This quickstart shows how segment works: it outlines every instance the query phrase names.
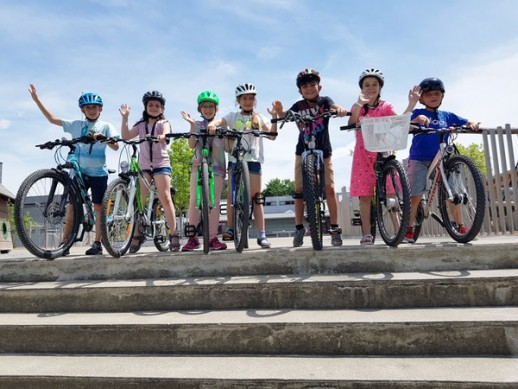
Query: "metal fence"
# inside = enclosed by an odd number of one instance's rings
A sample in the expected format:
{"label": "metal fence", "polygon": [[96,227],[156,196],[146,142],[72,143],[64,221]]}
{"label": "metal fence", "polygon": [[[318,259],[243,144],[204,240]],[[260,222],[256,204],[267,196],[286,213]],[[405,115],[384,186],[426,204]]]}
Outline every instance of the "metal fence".
{"label": "metal fence", "polygon": [[[513,143],[513,135],[518,135],[518,129],[514,129],[508,124],[503,127],[481,130],[482,145],[486,162],[486,209],[484,222],[480,234],[487,235],[518,234],[518,213],[515,206],[518,202],[518,164],[517,159],[518,151]],[[339,205],[339,221],[345,236],[361,236],[361,226],[351,224],[359,216],[359,205],[358,198],[351,198],[344,187],[337,193]],[[424,221],[421,236],[447,236],[446,232],[433,218],[429,218]],[[518,143],[518,138],[514,137],[515,143]],[[436,208],[433,212],[440,212]]]}

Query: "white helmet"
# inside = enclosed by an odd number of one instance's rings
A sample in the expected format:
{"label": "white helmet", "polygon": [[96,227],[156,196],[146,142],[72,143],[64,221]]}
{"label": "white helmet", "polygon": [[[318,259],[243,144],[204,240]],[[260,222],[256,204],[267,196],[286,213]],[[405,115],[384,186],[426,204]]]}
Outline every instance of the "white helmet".
{"label": "white helmet", "polygon": [[371,69],[367,69],[363,72],[362,73],[359,78],[359,84],[360,88],[362,88],[363,80],[368,77],[374,77],[378,79],[381,89],[384,85],[384,76],[383,74],[380,70],[372,68]]}
{"label": "white helmet", "polygon": [[246,84],[238,85],[236,88],[235,94],[236,98],[237,98],[242,95],[247,94],[252,94],[256,95],[257,94],[255,85],[250,83],[244,83]]}

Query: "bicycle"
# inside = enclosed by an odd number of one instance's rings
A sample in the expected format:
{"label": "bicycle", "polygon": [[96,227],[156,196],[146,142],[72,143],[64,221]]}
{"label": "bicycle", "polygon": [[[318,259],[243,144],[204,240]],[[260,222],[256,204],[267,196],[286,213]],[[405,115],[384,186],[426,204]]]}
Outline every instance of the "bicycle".
{"label": "bicycle", "polygon": [[201,233],[203,237],[203,250],[206,255],[209,251],[209,219],[210,211],[214,208],[215,204],[214,172],[209,156],[211,153],[211,147],[208,142],[209,137],[219,136],[218,130],[215,135],[210,135],[205,129],[200,133],[181,133],[167,134],[166,137],[176,139],[194,137],[202,141],[201,156],[201,163],[197,170],[196,204],[200,212],[200,220],[196,226],[193,224],[187,224],[184,229],[186,237],[192,237]]}
{"label": "bicycle", "polygon": [[[481,172],[471,158],[461,155],[453,142],[456,137],[451,136],[446,139],[446,135],[450,133],[475,133],[471,129],[465,126],[454,126],[438,129],[424,127],[411,123],[412,132],[418,136],[426,136],[426,134],[439,133],[439,139],[440,147],[427,172],[427,184],[424,196],[418,206],[416,216],[416,223],[414,227],[414,241],[417,241],[422,229],[422,223],[431,215],[448,233],[454,240],[460,243],[467,243],[474,239],[479,232],[481,228],[485,214],[485,205],[486,199],[484,182]],[[441,215],[431,211],[437,193],[437,205]],[[465,226],[465,231],[461,231],[461,226]]]}
{"label": "bicycle", "polygon": [[236,143],[231,151],[231,155],[235,158],[236,162],[232,164],[231,173],[231,198],[233,210],[233,217],[234,243],[237,252],[242,252],[243,249],[248,247],[248,233],[249,223],[252,213],[252,209],[248,163],[245,159],[245,154],[249,151],[246,140],[243,140],[243,136],[250,134],[256,137],[265,137],[276,136],[279,134],[274,131],[261,131],[257,129],[243,130],[243,131],[234,129],[218,128],[219,136],[235,139]]}
{"label": "bicycle", "polygon": [[[38,170],[30,174],[22,183],[17,193],[14,209],[14,218],[18,235],[25,248],[35,256],[48,260],[52,260],[67,253],[75,242],[82,241],[86,232],[91,232],[95,224],[95,211],[86,187],[82,171],[75,153],[77,143],[93,144],[97,141],[91,136],[83,136],[78,138],[68,139],[64,138],[51,141],[35,146],[41,149],[55,150],[54,159],[57,164],[56,168]],[[61,151],[64,146],[70,149],[64,158]]]}
{"label": "bicycle", "polygon": [[[136,237],[143,241],[146,237],[152,239],[155,246],[159,251],[164,252],[170,248],[169,241],[170,234],[162,204],[158,197],[154,181],[148,182],[145,178],[138,162],[138,152],[137,145],[144,142],[156,142],[158,138],[151,136],[135,140],[128,140],[109,138],[106,142],[120,142],[124,144],[121,155],[131,146],[131,152],[129,162],[124,160],[120,164],[120,170],[119,177],[115,179],[109,184],[104,196],[101,211],[101,225],[102,241],[106,249],[112,256],[117,258],[124,255],[129,249],[137,228],[139,233]],[[149,195],[147,200],[142,199],[140,183],[147,187]],[[171,187],[171,197],[176,192]]]}
{"label": "bicycle", "polygon": [[[326,197],[325,188],[325,176],[323,152],[316,148],[316,137],[314,124],[317,119],[323,118],[337,117],[336,111],[326,111],[312,115],[291,111],[287,111],[285,117],[270,120],[272,123],[281,122],[280,127],[281,129],[286,122],[295,122],[302,125],[307,136],[305,144],[305,149],[302,156],[303,197],[306,207],[307,218],[310,226],[310,233],[312,244],[314,250],[322,250],[323,246],[323,232],[324,228],[327,224],[325,216],[325,201]],[[342,233],[339,229],[338,233]]]}
{"label": "bicycle", "polygon": [[340,130],[362,130],[366,150],[378,153],[374,165],[374,170],[376,179],[370,212],[371,229],[370,233],[375,241],[376,225],[385,244],[392,247],[396,247],[403,241],[406,231],[410,214],[410,193],[405,169],[393,153],[394,150],[406,148],[410,119],[410,115],[394,115],[396,116],[369,118],[361,118],[361,124],[356,124],[341,126]]}

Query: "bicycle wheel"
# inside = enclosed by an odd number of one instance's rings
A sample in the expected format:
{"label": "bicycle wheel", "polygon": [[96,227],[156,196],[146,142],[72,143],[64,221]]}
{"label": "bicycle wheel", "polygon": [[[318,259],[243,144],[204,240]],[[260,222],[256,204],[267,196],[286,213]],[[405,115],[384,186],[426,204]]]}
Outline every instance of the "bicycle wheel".
{"label": "bicycle wheel", "polygon": [[[130,194],[129,181],[121,178],[117,178],[110,183],[104,195],[101,210],[101,229],[102,241],[107,251],[114,257],[119,257],[125,254],[130,246],[135,227],[135,220],[136,204],[135,200],[130,199]],[[133,200],[133,207],[130,206]],[[129,214],[131,207],[132,211]]]}
{"label": "bicycle wheel", "polygon": [[155,246],[160,252],[164,252],[169,250],[169,239],[170,229],[168,225],[163,206],[161,202],[158,198],[155,198],[153,205],[152,219],[153,231],[153,241]]}
{"label": "bicycle wheel", "polygon": [[404,238],[410,213],[410,194],[405,172],[398,160],[390,159],[383,164],[381,175],[379,178],[377,194],[377,221],[380,234],[384,242],[389,246],[397,246]]}
{"label": "bicycle wheel", "polygon": [[485,194],[484,183],[480,172],[473,161],[468,157],[460,155],[455,155],[448,160],[444,165],[445,171],[445,177],[450,187],[453,197],[452,201],[448,200],[448,195],[443,185],[439,192],[439,206],[445,228],[451,237],[456,241],[460,243],[466,243],[474,239],[479,232],[483,222],[485,210]]}
{"label": "bicycle wheel", "polygon": [[66,173],[60,172],[53,169],[45,169],[34,172],[23,181],[17,193],[14,209],[14,217],[17,233],[24,247],[35,256],[49,260],[62,256],[64,251],[68,250],[75,242],[82,216],[82,208],[78,191]]}
{"label": "bicycle wheel", "polygon": [[303,164],[303,191],[310,231],[310,234],[314,250],[322,250],[323,246],[323,229],[321,215],[322,206],[319,179],[320,181],[320,173],[317,169],[317,155],[308,153]]}
{"label": "bicycle wheel", "polygon": [[203,249],[204,253],[209,253],[209,216],[210,212],[209,191],[209,177],[208,166],[207,161],[203,161],[201,165],[201,218],[203,237]]}
{"label": "bicycle wheel", "polygon": [[250,189],[248,163],[240,160],[239,165],[234,173],[234,188],[235,194],[232,205],[234,210],[233,215],[234,238],[235,247],[237,252],[241,252],[248,244],[248,232],[250,208]]}

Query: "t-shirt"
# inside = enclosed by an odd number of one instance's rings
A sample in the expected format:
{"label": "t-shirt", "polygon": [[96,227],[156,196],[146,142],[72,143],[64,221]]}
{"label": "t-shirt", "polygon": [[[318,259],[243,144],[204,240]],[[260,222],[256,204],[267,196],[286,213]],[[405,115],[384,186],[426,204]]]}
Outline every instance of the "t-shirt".
{"label": "t-shirt", "polygon": [[[409,159],[414,160],[429,161],[433,160],[439,149],[439,133],[432,134],[414,134],[409,154]],[[413,109],[411,120],[422,114],[430,119],[430,123],[428,127],[437,129],[444,128],[455,125],[460,126],[466,124],[468,120],[450,112],[442,111],[433,112],[426,109]],[[445,138],[448,139],[448,133]]]}
{"label": "t-shirt", "polygon": [[[214,174],[225,177],[226,171],[226,163],[224,145],[225,140],[216,136],[207,138],[207,143],[211,152],[208,157],[213,169]],[[197,139],[196,145],[194,151],[195,151],[192,159],[193,167],[198,167],[201,163],[202,139]],[[197,134],[201,133],[201,128],[206,130],[208,122],[206,119],[199,121],[195,121],[195,131]]]}
{"label": "t-shirt", "polygon": [[[263,138],[255,136],[252,134],[244,134],[242,140],[242,144],[247,151],[244,156],[244,161],[264,163]],[[240,112],[232,112],[223,117],[227,123],[229,128],[241,131],[249,129],[252,129],[252,115],[244,115]],[[268,122],[265,116],[259,113],[255,113],[256,116],[259,122],[259,129],[263,128]],[[229,162],[236,162],[235,158],[229,153]]]}
{"label": "t-shirt", "polygon": [[[86,175],[95,177],[108,176],[108,169],[106,163],[106,151],[107,143],[97,142],[92,144],[77,143],[75,153],[82,171]],[[118,137],[119,135],[112,124],[99,120],[94,121],[82,120],[69,121],[67,120],[62,120],[62,126],[64,131],[71,134],[73,138],[84,136],[89,134],[100,133],[107,137]]]}
{"label": "t-shirt", "polygon": [[[328,159],[332,154],[332,149],[329,134],[329,118],[319,118],[313,122],[313,130],[316,135],[316,148],[323,151],[323,157]],[[311,109],[307,101],[303,100],[297,101],[290,109],[291,111],[298,112],[302,114],[308,114],[313,115],[318,112],[319,113],[329,110],[334,103],[334,102],[330,97],[324,96],[320,96],[317,100],[316,106]],[[296,155],[302,155],[306,143],[309,139],[311,134],[311,129],[307,128],[299,128],[300,132],[299,133],[298,142],[296,146]]]}
{"label": "t-shirt", "polygon": [[[144,142],[140,144],[139,163],[142,170],[150,170],[165,167],[171,167],[170,162],[167,143],[157,142]],[[144,139],[147,135],[158,136],[164,134],[164,124],[169,122],[164,119],[163,120],[159,120],[152,124],[145,122],[138,122],[133,128],[137,127],[138,129],[139,139]]]}

